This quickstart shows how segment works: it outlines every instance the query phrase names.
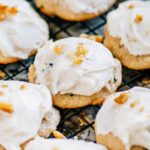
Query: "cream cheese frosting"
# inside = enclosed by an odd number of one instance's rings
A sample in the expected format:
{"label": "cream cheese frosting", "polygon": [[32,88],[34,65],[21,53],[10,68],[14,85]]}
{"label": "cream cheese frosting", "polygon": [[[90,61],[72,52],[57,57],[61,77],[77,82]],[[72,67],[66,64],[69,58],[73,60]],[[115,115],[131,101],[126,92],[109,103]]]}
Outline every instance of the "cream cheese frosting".
{"label": "cream cheese frosting", "polygon": [[[88,39],[73,37],[69,37],[71,38],[66,38],[55,42],[51,41],[47,42],[39,51],[35,59],[34,63],[36,70],[36,83],[44,84],[49,88],[54,95],[58,93],[65,94],[69,93],[82,95],[89,96],[98,92],[105,86],[110,92],[115,91],[116,87],[113,80],[117,79],[117,82],[121,83],[121,66],[119,61],[113,58],[113,57],[109,50],[99,43]],[[74,64],[74,55],[79,44],[82,44],[87,51],[85,55],[81,64]],[[60,54],[55,53],[54,50],[57,46],[62,48],[62,53]]]}
{"label": "cream cheese frosting", "polygon": [[105,11],[109,8],[111,4],[112,4],[117,0],[77,0],[73,2],[69,0],[59,0],[59,2],[60,4],[68,9],[69,9],[74,12],[77,13],[97,13]]}
{"label": "cream cheese frosting", "polygon": [[[59,120],[59,116],[57,111],[52,107],[51,97],[49,92],[45,86],[40,85],[36,85],[24,82],[14,81],[0,81],[0,145],[1,145],[7,150],[21,150],[20,145],[29,140],[37,136],[39,129],[44,130],[41,126],[43,120],[47,114],[52,114],[49,117],[50,122],[48,123],[52,125],[46,126],[52,130],[55,130]],[[13,111],[9,112],[2,107],[2,103],[7,104],[8,104],[12,107]],[[55,120],[54,118],[55,115]]]}
{"label": "cream cheese frosting", "polygon": [[109,13],[107,20],[108,20],[107,27],[108,30],[111,36],[121,38],[121,43],[125,45],[130,53],[134,55],[149,55],[150,53],[150,7],[150,1],[131,0],[121,3],[119,6],[119,8]]}
{"label": "cream cheese frosting", "polygon": [[25,146],[25,150],[53,150],[81,150],[85,149],[88,150],[105,150],[107,149],[103,146],[98,145],[91,142],[87,142],[79,140],[80,141],[75,140],[71,140],[57,139],[45,139],[37,137],[36,139],[28,143],[26,147]]}
{"label": "cream cheese frosting", "polygon": [[[130,150],[131,147],[136,145],[139,146],[143,147],[147,149],[150,149],[150,109],[150,99],[149,101],[150,95],[150,89],[148,89],[140,87],[135,87],[127,91],[121,92],[120,92],[113,94],[107,99],[98,113],[96,119],[96,123],[95,127],[97,136],[98,135],[106,135],[110,133],[111,133],[115,136],[119,137],[122,141],[125,146],[126,150]],[[115,102],[115,98],[119,97],[122,93],[124,93],[128,94],[128,98],[126,102],[123,104],[119,104]]]}
{"label": "cream cheese frosting", "polygon": [[26,1],[22,0],[0,0],[0,4],[5,5],[11,7],[16,7],[18,11],[18,13],[12,17],[10,19],[9,17],[4,19],[0,21],[0,52],[3,56],[8,57],[16,58],[25,59],[30,55],[33,50],[36,50],[44,44],[48,39],[48,27],[45,21],[40,18],[39,16]]}

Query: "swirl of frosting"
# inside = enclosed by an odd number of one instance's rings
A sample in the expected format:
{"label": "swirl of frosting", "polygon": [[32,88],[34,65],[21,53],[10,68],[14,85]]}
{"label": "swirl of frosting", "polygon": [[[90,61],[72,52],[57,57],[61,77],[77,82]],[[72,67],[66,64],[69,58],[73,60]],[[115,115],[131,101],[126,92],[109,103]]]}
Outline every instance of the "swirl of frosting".
{"label": "swirl of frosting", "polygon": [[[0,143],[5,149],[10,150],[21,150],[20,145],[29,140],[33,138],[37,135],[39,130],[41,127],[42,121],[46,115],[50,114],[52,115],[48,118],[53,120],[53,121],[52,123],[51,121],[49,126],[51,130],[55,130],[59,120],[59,116],[57,111],[52,107],[51,97],[49,92],[45,86],[40,85],[36,85],[24,82],[14,81],[0,81]],[[56,118],[57,121],[55,121]],[[54,118],[55,115],[55,119]]]}
{"label": "swirl of frosting", "polygon": [[133,0],[134,1],[129,1],[121,3],[119,6],[119,8],[109,13],[107,20],[108,20],[107,27],[108,30],[111,36],[121,38],[121,43],[125,45],[130,53],[134,55],[149,55],[150,53],[150,7],[150,3],[149,1],[145,1]]}
{"label": "swirl of frosting", "polygon": [[70,9],[72,11],[76,13],[97,13],[105,11],[108,9],[109,9],[110,5],[116,1],[114,0],[77,0],[72,3],[72,1],[68,0],[62,0],[58,3],[60,3],[60,5],[64,6],[64,8]]}
{"label": "swirl of frosting", "polygon": [[96,125],[95,127],[97,135],[107,135],[110,133],[114,135],[115,137],[117,136],[122,141],[124,145],[126,150],[131,150],[129,149],[133,146],[139,146],[143,147],[147,149],[150,149],[150,120],[150,99],[149,101],[150,93],[150,89],[148,89],[140,87],[135,87],[127,91],[121,92],[120,92],[113,94],[109,97],[108,97],[97,115],[96,120]]}
{"label": "swirl of frosting", "polygon": [[48,27],[44,20],[41,19],[26,1],[22,0],[0,0],[0,54],[1,54],[6,57],[25,59],[30,55],[33,50],[36,50],[44,44],[48,39]]}
{"label": "swirl of frosting", "polygon": [[58,93],[63,94],[69,94],[69,93],[82,95],[89,96],[98,92],[105,86],[111,93],[116,87],[114,83],[115,77],[120,83],[121,79],[121,66],[119,61],[113,58],[113,57],[109,50],[99,43],[88,39],[74,37],[70,37],[54,42],[51,41],[46,43],[39,51],[35,59],[34,63],[36,70],[36,83],[44,84],[49,88],[54,95]]}
{"label": "swirl of frosting", "polygon": [[107,149],[103,146],[98,145],[91,142],[87,142],[79,140],[72,140],[56,139],[45,139],[37,137],[36,139],[28,143],[26,147],[25,146],[25,150],[44,150],[42,149],[47,150],[71,150],[69,149],[74,150],[84,150],[82,149],[91,150],[105,150]]}

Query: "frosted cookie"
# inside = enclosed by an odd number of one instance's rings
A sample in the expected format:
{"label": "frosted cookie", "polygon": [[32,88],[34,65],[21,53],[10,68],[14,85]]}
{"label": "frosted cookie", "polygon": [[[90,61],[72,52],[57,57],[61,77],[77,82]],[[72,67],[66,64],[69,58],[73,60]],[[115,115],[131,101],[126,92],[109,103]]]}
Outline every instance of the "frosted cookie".
{"label": "frosted cookie", "polygon": [[40,85],[36,85],[29,83],[22,82],[16,81],[0,81],[0,150],[4,148],[4,149],[9,150],[21,150],[20,145],[33,138],[38,135],[44,137],[48,137],[53,130],[56,130],[56,127],[59,121],[59,114],[52,106],[51,100],[51,96],[49,92],[45,86]]}
{"label": "frosted cookie", "polygon": [[117,87],[121,84],[121,66],[119,61],[113,58],[112,54],[101,44],[97,42],[83,38],[71,37],[69,38],[62,39],[55,42],[50,41],[45,44],[39,51],[35,59],[34,64],[30,67],[29,72],[29,78],[30,82],[39,84],[43,84],[47,86],[51,92],[53,96],[53,101],[54,105],[64,108],[75,108],[84,106],[89,105],[94,105],[102,103],[105,98],[110,94],[116,91]]}
{"label": "frosted cookie", "polygon": [[21,59],[25,59],[32,55],[36,53],[37,49],[43,45],[47,40],[48,42],[48,27],[45,21],[40,18],[39,16],[26,1],[22,0],[0,0],[0,64],[6,64],[15,62]]}
{"label": "frosted cookie", "polygon": [[30,142],[25,146],[24,150],[84,150],[82,149],[89,150],[108,150],[103,146],[102,146],[95,144],[91,142],[87,142],[79,140],[80,141],[76,140],[66,140],[54,139],[50,139],[36,138],[36,139]]}
{"label": "frosted cookie", "polygon": [[97,115],[95,125],[97,143],[99,143],[104,145],[109,148],[107,149],[116,150],[149,150],[150,148],[150,106],[150,99],[149,101],[150,95],[150,89],[148,89],[140,87],[135,87],[127,91],[122,92],[118,92],[108,97],[100,110]]}
{"label": "frosted cookie", "polygon": [[134,0],[132,1],[127,1],[120,4],[118,9],[115,10],[109,13],[107,20],[107,22],[105,34],[106,37],[104,42],[106,46],[107,47],[111,50],[115,57],[119,59],[122,63],[125,66],[131,69],[141,70],[142,69],[150,69],[150,14],[150,2],[148,1],[139,1]]}
{"label": "frosted cookie", "polygon": [[39,7],[42,12],[50,16],[53,15],[59,16],[61,18],[70,21],[82,21],[90,19],[95,18],[95,17],[100,15],[107,11],[116,1],[117,0],[76,0],[72,2],[73,1],[67,0],[35,0],[37,7]]}

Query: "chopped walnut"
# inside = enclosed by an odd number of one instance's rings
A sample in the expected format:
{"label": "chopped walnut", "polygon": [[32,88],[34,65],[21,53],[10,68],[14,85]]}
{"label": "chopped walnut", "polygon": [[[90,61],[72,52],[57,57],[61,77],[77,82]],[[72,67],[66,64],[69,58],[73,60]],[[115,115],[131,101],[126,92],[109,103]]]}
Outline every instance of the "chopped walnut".
{"label": "chopped walnut", "polygon": [[131,4],[127,6],[129,7],[127,8],[131,9],[135,8],[135,5],[133,4]]}
{"label": "chopped walnut", "polygon": [[21,90],[24,90],[28,87],[24,84],[22,84],[20,87]]}
{"label": "chopped walnut", "polygon": [[63,53],[62,46],[60,45],[56,45],[54,49],[54,52],[57,54],[62,54]]}
{"label": "chopped walnut", "polygon": [[76,57],[74,60],[74,64],[79,65],[83,62],[83,57]]}
{"label": "chopped walnut", "polygon": [[0,71],[0,79],[4,78],[6,74],[4,72]]}
{"label": "chopped walnut", "polygon": [[0,96],[3,96],[4,94],[1,90],[0,92]]}
{"label": "chopped walnut", "polygon": [[16,7],[12,7],[11,9],[10,7],[9,13],[13,15],[16,15],[18,13],[18,9]]}
{"label": "chopped walnut", "polygon": [[135,108],[133,107],[137,106],[140,101],[138,98],[137,100],[136,100],[130,104],[130,107]]}
{"label": "chopped walnut", "polygon": [[136,23],[138,23],[142,22],[143,18],[143,15],[137,14],[135,20]]}
{"label": "chopped walnut", "polygon": [[53,136],[56,138],[65,139],[66,137],[61,133],[55,130],[53,131],[52,132]]}
{"label": "chopped walnut", "polygon": [[8,18],[8,17],[12,17],[18,13],[18,9],[15,7],[10,7],[6,5],[0,4],[0,21],[2,21]]}
{"label": "chopped walnut", "polygon": [[138,110],[141,112],[145,111],[144,110],[144,106],[143,106]]}
{"label": "chopped walnut", "polygon": [[6,84],[2,84],[1,87],[6,88],[9,86]]}
{"label": "chopped walnut", "polygon": [[0,110],[1,110],[5,112],[10,113],[14,112],[13,106],[11,104],[4,102],[0,102]]}
{"label": "chopped walnut", "polygon": [[77,49],[75,53],[75,54],[77,57],[83,55],[84,56],[88,53],[87,48],[83,45],[85,44],[80,43],[79,45],[78,43]]}
{"label": "chopped walnut", "polygon": [[123,104],[126,103],[129,97],[129,94],[127,93],[124,93],[120,94],[120,96],[116,98],[115,99],[114,101],[119,104]]}

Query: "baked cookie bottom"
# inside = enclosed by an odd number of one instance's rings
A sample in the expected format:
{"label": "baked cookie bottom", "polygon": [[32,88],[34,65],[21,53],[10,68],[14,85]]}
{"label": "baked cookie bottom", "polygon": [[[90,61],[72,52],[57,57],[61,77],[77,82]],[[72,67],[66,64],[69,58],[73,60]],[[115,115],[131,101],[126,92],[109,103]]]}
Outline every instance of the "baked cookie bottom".
{"label": "baked cookie bottom", "polygon": [[[3,56],[0,52],[0,64],[5,64],[3,65],[7,64],[14,63],[22,59],[17,58],[7,57]],[[33,50],[29,56],[30,57],[36,54],[37,51],[35,50]]]}
{"label": "baked cookie bottom", "polygon": [[[62,108],[66,108],[70,109],[73,108],[77,108],[89,105],[93,105],[102,104],[106,97],[107,97],[111,94],[116,91],[116,90],[119,86],[121,81],[120,80],[119,78],[114,84],[116,88],[112,92],[108,91],[109,90],[105,88],[105,87],[100,90],[99,92],[94,94],[90,96],[86,96],[71,94],[57,94],[54,96],[52,96],[52,100],[54,105],[59,107]],[[28,77],[29,81],[29,82],[34,83],[35,83],[36,77],[36,67],[33,65],[31,65],[29,69]]]}
{"label": "baked cookie bottom", "polygon": [[109,33],[106,27],[105,31],[105,35],[104,44],[113,54],[116,58],[120,60],[123,65],[128,68],[131,69],[137,70],[150,69],[150,55],[136,56],[131,54],[125,46],[121,44],[121,39],[117,37],[112,37]]}
{"label": "baked cookie bottom", "polygon": [[92,95],[93,96],[84,96],[80,95],[68,94],[63,94],[65,95],[60,94],[56,94],[56,95],[52,97],[52,100],[54,105],[65,109],[65,108],[69,109],[78,108],[89,105],[95,105],[102,104],[104,102],[105,98],[111,94],[111,92],[110,92],[105,88],[104,88],[97,93]]}
{"label": "baked cookie bottom", "polygon": [[111,8],[116,1],[117,0],[112,0],[112,1],[108,7],[108,9],[106,10],[100,11],[97,13],[83,13],[85,12],[79,13],[73,13],[75,12],[71,11],[70,10],[65,8],[60,5],[59,6],[56,2],[52,2],[51,0],[35,0],[35,2],[37,6],[41,11],[43,13],[49,16],[57,16],[65,20],[70,21],[85,21],[96,17],[101,15],[106,12],[109,8]]}
{"label": "baked cookie bottom", "polygon": [[[101,144],[107,147],[108,149],[109,150],[126,150],[124,145],[121,140],[117,137],[116,138],[113,134],[109,133],[108,135],[96,135],[96,140],[98,144]],[[133,150],[147,150],[145,148],[138,146],[134,146],[130,149]]]}

